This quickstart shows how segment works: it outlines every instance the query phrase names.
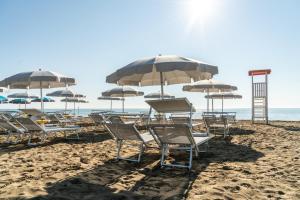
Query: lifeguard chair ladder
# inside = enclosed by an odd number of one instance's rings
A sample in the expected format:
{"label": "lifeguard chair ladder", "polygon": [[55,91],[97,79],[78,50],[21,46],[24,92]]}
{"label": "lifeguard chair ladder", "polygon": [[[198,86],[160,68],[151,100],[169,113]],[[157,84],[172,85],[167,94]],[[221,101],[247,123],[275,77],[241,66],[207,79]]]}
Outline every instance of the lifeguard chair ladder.
{"label": "lifeguard chair ladder", "polygon": [[[250,70],[248,73],[249,77],[250,75],[252,79],[252,123],[263,123],[268,124],[268,76],[271,72],[271,70],[269,69],[264,69],[262,70]],[[264,82],[254,82],[254,76],[263,76],[261,75],[265,75]]]}

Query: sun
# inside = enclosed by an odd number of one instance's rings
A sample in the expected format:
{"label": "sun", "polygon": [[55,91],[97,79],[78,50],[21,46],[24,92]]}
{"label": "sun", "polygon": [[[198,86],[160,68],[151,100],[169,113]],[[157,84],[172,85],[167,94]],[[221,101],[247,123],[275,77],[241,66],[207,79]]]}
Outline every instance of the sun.
{"label": "sun", "polygon": [[196,25],[204,25],[212,20],[212,19],[217,13],[219,5],[220,0],[185,0],[184,3],[183,7],[188,23],[189,28],[191,28]]}

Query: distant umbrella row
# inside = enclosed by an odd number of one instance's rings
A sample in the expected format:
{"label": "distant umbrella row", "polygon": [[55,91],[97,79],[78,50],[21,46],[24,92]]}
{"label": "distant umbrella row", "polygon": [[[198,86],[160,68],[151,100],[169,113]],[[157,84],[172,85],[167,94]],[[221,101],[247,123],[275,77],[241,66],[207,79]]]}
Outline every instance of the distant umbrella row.
{"label": "distant umbrella row", "polygon": [[[204,62],[184,57],[172,55],[158,55],[158,56],[147,58],[137,60],[119,69],[106,77],[106,82],[116,84],[122,87],[114,88],[103,92],[99,100],[110,100],[111,102],[115,100],[121,100],[123,103],[123,112],[124,110],[124,100],[126,97],[143,96],[144,93],[129,87],[123,87],[125,86],[149,86],[160,85],[161,89],[159,93],[154,93],[145,95],[145,98],[174,98],[174,96],[164,92],[164,86],[167,85],[189,83],[193,83],[189,85],[183,86],[183,91],[192,92],[198,92],[207,93],[207,110],[209,110],[209,99],[215,99],[211,92],[219,93],[236,91],[237,87],[229,84],[225,84],[217,82],[211,79],[218,73],[218,67]],[[1,80],[0,83],[0,87],[5,87],[11,89],[40,89],[40,99],[42,112],[44,109],[44,105],[43,89],[64,87],[66,89],[49,93],[45,96],[56,97],[65,97],[66,106],[67,108],[67,102],[83,101],[84,95],[74,93],[67,88],[76,84],[76,79],[50,71],[42,71],[41,69],[37,71],[20,73]]]}

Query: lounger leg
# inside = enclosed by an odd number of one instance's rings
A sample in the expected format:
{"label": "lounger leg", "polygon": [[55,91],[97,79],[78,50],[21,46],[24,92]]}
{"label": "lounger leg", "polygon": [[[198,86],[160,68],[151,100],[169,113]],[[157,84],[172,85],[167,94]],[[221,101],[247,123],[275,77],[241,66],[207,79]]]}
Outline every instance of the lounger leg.
{"label": "lounger leg", "polygon": [[120,160],[120,153],[122,145],[122,140],[117,140],[117,160]]}
{"label": "lounger leg", "polygon": [[141,143],[140,148],[140,150],[138,158],[138,162],[140,162],[142,154],[143,154],[144,149],[144,145],[145,144]]}
{"label": "lounger leg", "polygon": [[193,160],[192,156],[193,154],[193,150],[192,146],[190,146],[190,150],[189,163],[189,167],[188,165],[189,171],[192,167],[192,158]]}
{"label": "lounger leg", "polygon": [[166,149],[166,145],[164,143],[162,146],[161,152],[162,150],[161,155],[161,167],[163,167],[164,163]]}
{"label": "lounger leg", "polygon": [[6,137],[6,143],[10,143],[9,139],[11,136],[11,131],[9,131]]}

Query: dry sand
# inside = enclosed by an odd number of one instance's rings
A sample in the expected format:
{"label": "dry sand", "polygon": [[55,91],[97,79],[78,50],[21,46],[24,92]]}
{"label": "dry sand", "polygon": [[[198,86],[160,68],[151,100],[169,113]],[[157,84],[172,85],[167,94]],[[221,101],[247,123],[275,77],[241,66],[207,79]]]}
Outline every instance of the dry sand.
{"label": "dry sand", "polygon": [[[115,154],[115,143],[107,133],[81,133],[82,141],[66,141],[61,138],[53,138],[50,142],[40,146],[30,148],[23,145],[0,145],[0,199],[126,199],[180,199],[184,198],[191,199],[300,199],[300,122],[273,122],[269,125],[252,125],[248,122],[240,122],[241,129],[237,128],[232,131],[232,136],[225,140],[221,137],[215,138],[210,142],[209,152],[201,154],[199,159],[194,159],[192,172],[180,169],[160,169],[159,162],[159,152],[155,149],[148,150],[144,155],[142,164],[135,164],[124,161],[116,162],[114,158]],[[123,153],[127,155],[136,155],[135,147],[129,147]],[[5,136],[0,135],[2,142]]]}

